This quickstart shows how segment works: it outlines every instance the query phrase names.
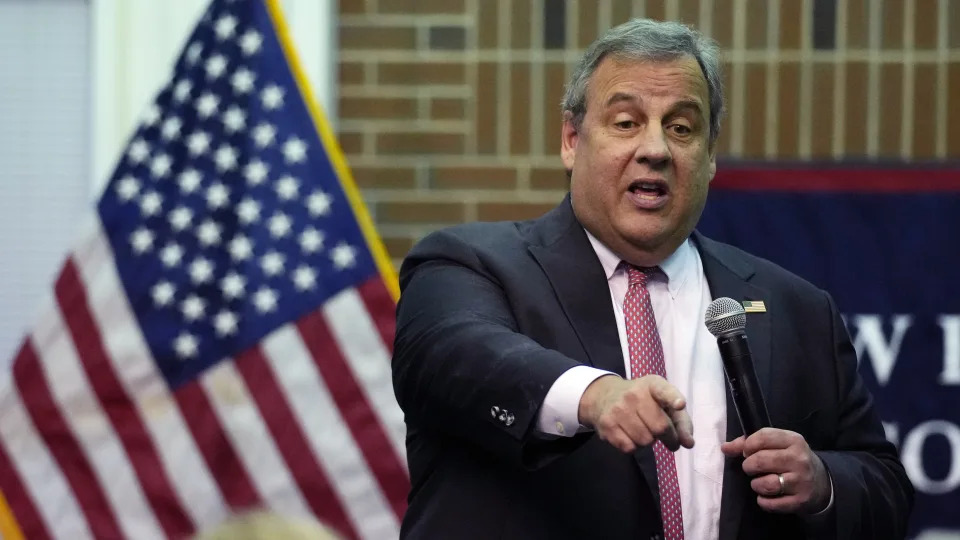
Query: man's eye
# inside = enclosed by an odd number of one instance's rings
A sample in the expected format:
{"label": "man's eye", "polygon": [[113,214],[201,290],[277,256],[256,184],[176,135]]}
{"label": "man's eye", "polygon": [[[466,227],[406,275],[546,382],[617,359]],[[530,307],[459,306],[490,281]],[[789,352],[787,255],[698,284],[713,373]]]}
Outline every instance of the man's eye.
{"label": "man's eye", "polygon": [[688,126],[681,124],[674,124],[670,127],[676,134],[681,135],[688,135],[692,133],[692,129]]}
{"label": "man's eye", "polygon": [[617,122],[616,121],[615,126],[622,129],[629,129],[635,126],[636,124],[634,121],[630,120],[625,120],[623,121]]}

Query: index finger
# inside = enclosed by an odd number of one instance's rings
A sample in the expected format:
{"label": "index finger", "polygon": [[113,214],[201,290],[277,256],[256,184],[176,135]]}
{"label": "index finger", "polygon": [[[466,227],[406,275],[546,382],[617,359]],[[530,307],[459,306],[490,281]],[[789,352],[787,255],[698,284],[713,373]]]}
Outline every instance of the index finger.
{"label": "index finger", "polygon": [[651,395],[658,403],[663,408],[669,413],[671,410],[676,411],[684,409],[686,405],[685,397],[672,385],[665,379],[661,377],[652,377],[650,383],[650,391]]}
{"label": "index finger", "polygon": [[744,455],[747,457],[763,449],[784,449],[790,446],[794,441],[797,434],[793,432],[776,428],[768,427],[764,427],[745,439],[744,444]]}

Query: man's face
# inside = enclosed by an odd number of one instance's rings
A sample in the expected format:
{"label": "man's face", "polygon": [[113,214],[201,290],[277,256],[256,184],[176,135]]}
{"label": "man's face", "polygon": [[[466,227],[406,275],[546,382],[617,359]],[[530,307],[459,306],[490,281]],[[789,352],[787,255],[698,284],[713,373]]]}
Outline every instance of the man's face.
{"label": "man's face", "polygon": [[581,224],[592,234],[630,263],[647,266],[656,265],[673,252],[692,231],[702,212],[710,183],[715,173],[715,156],[709,142],[709,101],[707,84],[696,59],[687,56],[664,62],[629,61],[608,57],[602,60],[590,79],[586,99],[586,114],[578,131],[567,117],[562,128],[562,158],[567,169],[572,171],[571,194],[574,211]]}

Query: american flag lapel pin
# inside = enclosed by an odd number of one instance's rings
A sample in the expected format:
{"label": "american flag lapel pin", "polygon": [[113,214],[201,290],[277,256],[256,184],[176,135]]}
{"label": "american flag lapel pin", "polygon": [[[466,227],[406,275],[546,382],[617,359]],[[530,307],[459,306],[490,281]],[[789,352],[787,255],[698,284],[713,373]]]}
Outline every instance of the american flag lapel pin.
{"label": "american flag lapel pin", "polygon": [[762,313],[766,312],[766,308],[763,301],[752,301],[744,300],[742,304],[746,313]]}

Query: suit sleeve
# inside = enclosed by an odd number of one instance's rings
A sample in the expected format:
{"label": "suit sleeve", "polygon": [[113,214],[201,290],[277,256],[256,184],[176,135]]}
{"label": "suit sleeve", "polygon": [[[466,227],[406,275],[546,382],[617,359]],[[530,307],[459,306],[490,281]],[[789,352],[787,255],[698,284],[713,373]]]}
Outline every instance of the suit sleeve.
{"label": "suit sleeve", "polygon": [[858,373],[855,350],[832,299],[826,295],[831,321],[836,363],[839,403],[839,421],[834,450],[817,452],[831,475],[834,489],[835,538],[852,538],[878,540],[905,538],[908,518],[912,508],[914,491],[893,445],[886,440],[882,426],[873,406],[873,400]]}
{"label": "suit sleeve", "polygon": [[583,443],[585,436],[548,441],[534,435],[538,411],[549,389],[560,375],[578,363],[562,354],[542,347],[519,331],[505,291],[496,278],[484,265],[470,245],[449,232],[439,232],[425,238],[409,255],[401,272],[402,293],[397,312],[397,327],[392,367],[395,393],[409,425],[455,437],[482,451],[523,468],[535,468]]}

